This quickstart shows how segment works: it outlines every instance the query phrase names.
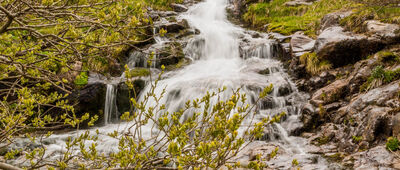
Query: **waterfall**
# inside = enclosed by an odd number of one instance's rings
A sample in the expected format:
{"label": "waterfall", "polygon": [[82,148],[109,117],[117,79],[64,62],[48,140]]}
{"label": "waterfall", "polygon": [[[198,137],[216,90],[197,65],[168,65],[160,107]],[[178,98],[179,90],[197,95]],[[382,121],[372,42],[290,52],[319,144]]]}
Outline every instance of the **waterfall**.
{"label": "waterfall", "polygon": [[[267,34],[251,32],[230,23],[227,18],[226,9],[228,0],[206,0],[191,7],[188,12],[180,15],[177,19],[186,19],[190,26],[200,30],[200,34],[193,37],[188,41],[184,50],[185,56],[194,60],[191,64],[180,69],[169,73],[158,82],[158,86],[154,91],[155,95],[165,94],[159,102],[150,97],[146,103],[147,107],[157,106],[157,102],[165,104],[167,112],[172,113],[181,109],[187,101],[202,97],[209,91],[214,92],[223,87],[228,87],[226,91],[221,94],[221,101],[231,97],[231,91],[240,88],[242,93],[247,95],[247,103],[258,106],[258,111],[253,115],[248,115],[256,119],[244,120],[246,125],[283,112],[287,113],[280,123],[273,124],[266,128],[266,133],[262,143],[269,146],[278,146],[283,151],[277,158],[268,161],[268,167],[275,169],[290,169],[292,160],[296,159],[300,162],[319,167],[326,167],[326,162],[322,161],[315,162],[316,155],[307,153],[307,139],[290,135],[302,124],[299,118],[301,108],[305,103],[308,96],[299,92],[284,68],[282,63],[275,58],[279,55],[279,46],[273,41],[269,39]],[[98,128],[102,135],[118,131],[123,131],[125,126],[132,126],[132,122],[116,124],[109,124],[117,114],[116,99],[116,85],[108,83],[104,113],[104,127]],[[98,147],[99,152],[109,152],[118,150],[118,141],[106,135],[99,136]],[[131,54],[128,64],[130,68],[139,67],[154,67],[146,65],[145,59],[148,54],[141,52],[136,52]],[[150,120],[149,123],[140,127],[144,138],[154,138],[152,131],[156,131]],[[259,103],[255,102],[263,88],[271,84],[274,86],[273,92]],[[166,40],[158,37],[157,42],[147,52],[162,47]],[[138,102],[145,101],[144,96],[152,87],[148,85],[143,90]],[[216,105],[217,99],[210,100],[210,105]],[[64,147],[60,146],[53,146],[53,150]],[[65,135],[57,138],[65,140]],[[190,114],[182,117],[188,117]]]}
{"label": "waterfall", "polygon": [[117,93],[116,85],[112,84],[107,84],[106,96],[105,100],[104,117],[104,125],[106,125],[108,124],[118,116],[117,113],[116,96],[117,98],[116,91]]}

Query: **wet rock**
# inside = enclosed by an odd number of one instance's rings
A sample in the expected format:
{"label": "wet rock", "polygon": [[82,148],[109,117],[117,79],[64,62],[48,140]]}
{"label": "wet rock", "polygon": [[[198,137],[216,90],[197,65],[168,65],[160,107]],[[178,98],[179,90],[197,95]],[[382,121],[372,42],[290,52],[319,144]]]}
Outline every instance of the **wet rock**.
{"label": "wet rock", "polygon": [[321,59],[325,59],[331,62],[334,67],[338,67],[354,63],[360,60],[364,57],[370,54],[378,51],[384,47],[383,42],[378,39],[374,38],[370,38],[362,35],[358,35],[348,32],[344,32],[343,27],[331,27],[324,30],[317,38],[314,48],[317,54]]}
{"label": "wet rock", "polygon": [[323,72],[320,75],[316,76],[313,77],[309,79],[309,88],[312,90],[324,87],[327,83],[332,81],[335,80],[336,77],[334,75],[327,71]]}
{"label": "wet rock", "polygon": [[172,9],[176,12],[184,12],[188,11],[188,9],[185,5],[173,3],[170,4],[170,5]]}
{"label": "wet rock", "polygon": [[173,11],[157,11],[158,15],[161,17],[167,17],[174,16],[178,15],[178,13]]}
{"label": "wet rock", "polygon": [[338,12],[330,13],[324,16],[321,21],[320,28],[321,31],[325,30],[325,29],[330,27],[339,26],[340,22],[340,20],[346,17],[351,15],[352,13],[352,11],[346,11],[344,12]]}
{"label": "wet rock", "polygon": [[316,91],[312,96],[311,102],[316,106],[318,106],[321,104],[328,104],[337,101],[346,93],[346,89],[348,84],[348,80],[336,80],[336,81],[327,86]]}
{"label": "wet rock", "polygon": [[162,51],[159,55],[158,61],[156,65],[159,69],[162,65],[166,66],[178,64],[183,58],[184,60],[185,55],[183,51],[183,49],[182,44],[181,44],[177,42],[171,42],[173,43],[168,43],[164,46]]}
{"label": "wet rock", "polygon": [[134,89],[129,89],[127,85],[123,82],[118,84],[117,89],[117,97],[116,102],[118,110],[120,113],[124,113],[130,111],[132,111],[132,105],[130,102],[131,100],[129,99],[134,98],[138,98],[141,91],[142,90],[144,89],[145,85],[145,81],[141,79],[137,79],[133,81]]}
{"label": "wet rock", "polygon": [[392,132],[393,136],[398,137],[400,137],[400,113],[397,113],[393,118],[392,122],[393,128]]}
{"label": "wet rock", "polygon": [[315,44],[315,40],[314,40],[307,36],[302,32],[296,32],[292,37],[290,43],[291,48],[294,55],[298,57],[302,55],[307,52],[309,52],[313,50]]}
{"label": "wet rock", "polygon": [[189,28],[189,25],[187,20],[184,19],[178,22],[167,23],[160,26],[159,28],[163,29],[167,31],[167,33],[179,33],[181,31]]}
{"label": "wet rock", "polygon": [[337,111],[337,110],[342,107],[347,103],[343,102],[334,102],[336,103],[332,103],[324,106],[325,109],[328,113]]}
{"label": "wet rock", "polygon": [[395,24],[382,23],[382,22],[374,20],[370,20],[365,22],[365,26],[368,32],[371,33],[372,33],[380,38],[388,44],[400,41],[400,26]]}
{"label": "wet rock", "polygon": [[287,84],[287,85],[280,86],[278,89],[278,96],[285,96],[289,95],[292,91],[291,87],[289,87],[291,86]]}
{"label": "wet rock", "polygon": [[274,108],[275,103],[274,102],[273,98],[271,97],[266,97],[260,100],[261,106],[260,110],[261,109],[270,109]]}
{"label": "wet rock", "polygon": [[86,113],[90,113],[93,117],[95,113],[96,114],[101,118],[102,118],[103,114],[106,91],[106,85],[102,83],[96,82],[97,83],[89,84],[82,89],[75,92],[69,96],[69,100],[76,104],[74,108],[75,108],[75,112],[77,115],[79,117]]}
{"label": "wet rock", "polygon": [[320,124],[319,119],[319,115],[313,105],[309,104],[305,104],[302,109],[300,118],[303,123],[303,130],[308,132],[315,128],[316,127]]}

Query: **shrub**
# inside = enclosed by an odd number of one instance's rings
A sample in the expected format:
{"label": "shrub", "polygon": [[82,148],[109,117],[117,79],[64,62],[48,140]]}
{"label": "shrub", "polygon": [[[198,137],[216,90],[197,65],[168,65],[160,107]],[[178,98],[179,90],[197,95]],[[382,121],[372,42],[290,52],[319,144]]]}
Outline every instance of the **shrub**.
{"label": "shrub", "polygon": [[399,149],[400,142],[399,141],[396,137],[389,137],[387,140],[386,144],[386,148],[391,151],[395,151]]}
{"label": "shrub", "polygon": [[400,69],[397,69],[393,71],[391,70],[385,71],[382,65],[378,65],[380,66],[376,66],[372,71],[371,75],[365,83],[360,87],[360,91],[369,91],[369,90],[380,86],[384,84],[392,82],[396,80],[400,79]]}

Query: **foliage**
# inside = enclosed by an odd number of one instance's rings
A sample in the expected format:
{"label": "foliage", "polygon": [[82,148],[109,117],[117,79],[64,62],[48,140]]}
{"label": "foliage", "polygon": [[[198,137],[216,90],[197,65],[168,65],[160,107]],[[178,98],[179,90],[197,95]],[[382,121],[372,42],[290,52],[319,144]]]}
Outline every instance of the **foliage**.
{"label": "foliage", "polygon": [[[50,158],[43,158],[46,148],[36,148],[28,158],[36,168],[45,166],[63,169],[70,168],[101,169],[118,167],[124,169],[154,169],[174,166],[178,169],[192,169],[213,168],[217,169],[223,166],[235,166],[226,161],[236,156],[247,143],[262,137],[266,124],[279,122],[284,113],[271,118],[266,118],[259,122],[253,121],[257,105],[250,105],[246,103],[247,99],[245,94],[240,94],[240,89],[234,90],[229,98],[224,100],[221,95],[228,89],[222,88],[215,92],[208,92],[204,97],[187,101],[185,106],[173,113],[168,112],[165,105],[160,102],[165,93],[158,94],[154,93],[161,78],[162,72],[155,81],[150,84],[150,88],[139,103],[134,97],[130,99],[132,110],[121,115],[121,120],[129,122],[128,131],[115,131],[106,135],[119,141],[118,149],[106,155],[98,150],[97,143],[99,131],[92,135],[87,131],[73,138],[67,138],[65,150],[56,162]],[[249,168],[262,169],[265,165],[260,158],[249,163]],[[258,102],[272,91],[273,85],[267,87],[260,93]],[[131,74],[127,74],[127,86],[133,89],[135,81]],[[142,133],[142,128],[158,129],[150,137]],[[251,120],[252,126],[242,126],[244,119]],[[9,152],[8,158],[13,159],[18,152],[14,151]],[[278,148],[270,155],[271,159],[277,154]],[[155,101],[155,105],[149,105],[150,101]],[[211,104],[213,100],[217,99],[215,104]],[[89,118],[87,114],[83,119]],[[131,71],[127,68],[126,73]]]}
{"label": "foliage", "polygon": [[75,79],[74,83],[76,84],[74,85],[83,86],[84,86],[88,84],[88,73],[86,72],[81,72],[80,75],[78,75]]}
{"label": "foliage", "polygon": [[365,1],[359,2],[363,4],[356,8],[353,9],[353,13],[349,16],[341,20],[341,25],[345,26],[347,29],[358,33],[363,32],[365,31],[364,22],[368,20],[378,20],[387,23],[400,24],[400,8],[397,8],[399,7],[393,5],[383,4],[381,3],[387,3],[391,4],[391,2],[389,1],[381,1],[372,0],[368,1]]}
{"label": "foliage", "polygon": [[399,141],[396,137],[389,137],[387,140],[386,144],[386,148],[391,151],[395,151],[399,149],[400,142]]}
{"label": "foliage", "polygon": [[326,70],[328,70],[332,68],[332,65],[326,60],[320,61],[319,57],[315,54],[317,53],[306,53],[301,56],[300,57],[300,63],[306,65],[306,71],[311,74],[314,75]]}
{"label": "foliage", "polygon": [[292,166],[296,167],[297,165],[298,167],[299,163],[297,159],[293,159],[292,162]]}
{"label": "foliage", "polygon": [[368,91],[372,89],[380,86],[394,81],[400,79],[400,69],[393,70],[395,71],[389,70],[385,71],[384,67],[381,65],[377,66],[376,66],[372,71],[371,75],[365,83],[360,87],[360,91]]}
{"label": "foliage", "polygon": [[345,18],[341,22],[341,24],[346,26],[350,30],[357,32],[361,32],[364,21],[371,19],[379,20],[383,22],[400,24],[400,9],[397,7],[396,0],[383,1],[375,0],[323,0],[315,2],[310,6],[302,5],[296,7],[290,6],[286,6],[285,3],[291,0],[275,0],[268,2],[260,2],[249,5],[247,12],[244,14],[243,19],[254,27],[260,27],[267,26],[267,31],[277,32],[286,35],[290,35],[297,31],[304,31],[308,35],[312,37],[316,37],[316,33],[320,26],[320,21],[326,14],[342,10],[353,10],[353,14]]}
{"label": "foliage", "polygon": [[268,31],[277,32],[285,35],[289,35],[297,31],[305,31],[306,34],[314,37],[316,35],[316,31],[319,27],[321,18],[325,15],[332,12],[349,8],[356,6],[356,4],[350,0],[337,0],[333,1],[329,0],[323,0],[315,2],[309,6],[302,5],[296,7],[286,6],[285,3],[291,0],[274,0],[274,1],[258,3],[251,4],[243,17],[244,20],[256,27],[264,26],[264,25],[268,24],[267,28]]}

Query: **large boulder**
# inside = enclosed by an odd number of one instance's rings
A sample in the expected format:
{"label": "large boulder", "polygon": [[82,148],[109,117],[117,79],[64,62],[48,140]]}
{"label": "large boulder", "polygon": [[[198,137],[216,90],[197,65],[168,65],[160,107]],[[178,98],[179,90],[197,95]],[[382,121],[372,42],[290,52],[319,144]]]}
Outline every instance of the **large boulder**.
{"label": "large boulder", "polygon": [[315,44],[315,40],[303,34],[305,33],[301,32],[296,32],[292,37],[290,43],[291,49],[293,54],[298,57],[299,56],[303,55],[304,53],[309,52],[313,50]]}
{"label": "large boulder", "polygon": [[379,39],[362,35],[354,34],[349,32],[345,32],[343,28],[338,26],[330,27],[324,30],[317,38],[314,49],[317,54],[321,59],[330,61],[334,67],[346,66],[344,65],[352,64],[369,55],[380,50],[384,47],[384,43]]}

